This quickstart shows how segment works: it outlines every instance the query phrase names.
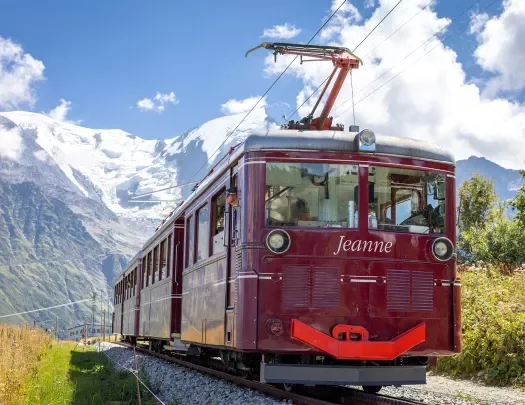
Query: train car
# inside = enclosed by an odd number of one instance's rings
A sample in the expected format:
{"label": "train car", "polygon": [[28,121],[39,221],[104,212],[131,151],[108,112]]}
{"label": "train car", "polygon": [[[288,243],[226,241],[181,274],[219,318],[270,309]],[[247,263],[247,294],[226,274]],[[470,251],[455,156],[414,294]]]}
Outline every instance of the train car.
{"label": "train car", "polygon": [[221,358],[224,365],[239,372],[259,376],[260,381],[274,384],[333,385],[361,385],[368,391],[376,392],[384,385],[425,384],[427,357],[456,354],[461,349],[460,281],[456,272],[455,237],[455,162],[453,156],[440,146],[404,137],[380,136],[369,130],[348,132],[327,126],[332,129],[280,129],[252,133],[217,165],[187,200],[175,209],[116,282],[116,300],[123,315],[131,310],[117,295],[130,289],[134,302],[135,330],[126,329],[126,321],[117,322],[127,340],[146,339],[155,347],[196,356]]}

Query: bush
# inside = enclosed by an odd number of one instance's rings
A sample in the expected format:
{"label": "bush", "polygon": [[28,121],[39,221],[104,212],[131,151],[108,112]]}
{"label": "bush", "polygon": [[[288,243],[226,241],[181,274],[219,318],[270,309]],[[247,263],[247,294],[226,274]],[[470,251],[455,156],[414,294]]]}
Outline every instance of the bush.
{"label": "bush", "polygon": [[491,267],[487,270],[474,270],[461,272],[462,286],[462,335],[463,344],[462,353],[449,357],[439,358],[437,370],[458,377],[474,377],[495,385],[516,385],[525,386],[525,273],[519,272],[511,276],[502,276],[497,269]]}

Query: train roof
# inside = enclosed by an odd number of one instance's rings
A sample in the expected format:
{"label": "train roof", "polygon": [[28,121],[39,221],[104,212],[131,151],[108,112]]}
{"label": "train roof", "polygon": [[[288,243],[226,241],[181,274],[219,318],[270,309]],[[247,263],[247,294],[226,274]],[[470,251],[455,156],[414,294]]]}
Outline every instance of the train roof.
{"label": "train roof", "polygon": [[[350,152],[359,153],[359,141],[357,133],[338,131],[292,130],[269,130],[267,131],[256,131],[247,137],[242,147],[243,152],[286,149],[316,151]],[[383,154],[396,155],[413,158],[438,161],[455,165],[455,158],[449,151],[438,145],[415,139],[383,135],[376,135],[376,149],[375,154]],[[369,154],[372,152],[363,152]]]}
{"label": "train roof", "polygon": [[[324,151],[356,153],[360,152],[358,132],[333,131],[301,130],[288,130],[278,129],[274,130],[255,131],[247,137],[243,143],[227,158],[206,178],[200,183],[198,188],[179,206],[173,211],[170,217],[143,245],[143,249],[150,245],[158,236],[164,232],[173,221],[181,213],[217,178],[234,162],[245,153],[258,151],[281,150]],[[416,139],[376,134],[376,152],[361,152],[365,154],[379,154],[394,155],[418,159],[437,161],[455,165],[454,156],[444,148],[438,145]],[[140,252],[138,252],[116,279],[134,266]]]}

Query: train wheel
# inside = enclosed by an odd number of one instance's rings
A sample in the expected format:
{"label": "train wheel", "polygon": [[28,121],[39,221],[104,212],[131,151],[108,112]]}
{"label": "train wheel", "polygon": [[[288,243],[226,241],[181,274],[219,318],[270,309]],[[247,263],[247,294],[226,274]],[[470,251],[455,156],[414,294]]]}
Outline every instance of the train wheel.
{"label": "train wheel", "polygon": [[362,386],[363,390],[365,393],[374,394],[378,393],[382,388],[382,386]]}

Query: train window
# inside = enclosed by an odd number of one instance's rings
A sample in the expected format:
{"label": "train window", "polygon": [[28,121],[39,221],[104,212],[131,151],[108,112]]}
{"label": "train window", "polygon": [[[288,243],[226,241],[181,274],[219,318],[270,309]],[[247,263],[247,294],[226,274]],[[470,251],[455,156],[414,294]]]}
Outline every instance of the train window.
{"label": "train window", "polygon": [[277,163],[271,162],[266,165],[265,219],[267,225],[278,226],[357,228],[357,205],[358,165],[346,164]]}
{"label": "train window", "polygon": [[198,210],[197,216],[198,218],[197,241],[197,261],[208,257],[209,249],[209,212],[207,204]]}
{"label": "train window", "polygon": [[194,260],[194,223],[193,216],[192,216],[186,220],[186,238],[187,236],[186,244],[187,248],[186,249],[186,268],[192,265]]}
{"label": "train window", "polygon": [[159,262],[158,258],[159,248],[158,246],[153,249],[153,267],[152,280],[152,284],[159,280]]}
{"label": "train window", "polygon": [[151,283],[152,265],[152,252],[150,251],[147,256],[147,277],[146,286],[149,286]]}
{"label": "train window", "polygon": [[170,269],[173,264],[170,256],[171,256],[172,236],[173,235],[169,235],[167,240],[165,253],[166,261],[166,277],[170,277]]}
{"label": "train window", "polygon": [[225,219],[226,197],[226,193],[224,190],[221,192],[212,199],[212,213],[213,217],[212,236],[213,240],[212,249],[212,255],[225,250],[224,242],[225,228]]}
{"label": "train window", "polygon": [[167,247],[168,243],[168,239],[165,239],[161,244],[161,278],[164,278],[168,276],[167,272],[168,266],[168,249]]}
{"label": "train window", "polygon": [[145,286],[146,278],[146,268],[147,270],[146,263],[146,258],[145,256],[142,260],[142,279],[141,288],[142,290]]}
{"label": "train window", "polygon": [[374,186],[374,198],[369,203],[369,228],[375,228],[390,231],[418,233],[445,233],[446,183],[446,175],[439,173],[377,166],[369,168],[369,180]]}
{"label": "train window", "polygon": [[133,274],[133,296],[136,296],[136,289],[138,282],[137,276],[138,268],[135,268]]}

